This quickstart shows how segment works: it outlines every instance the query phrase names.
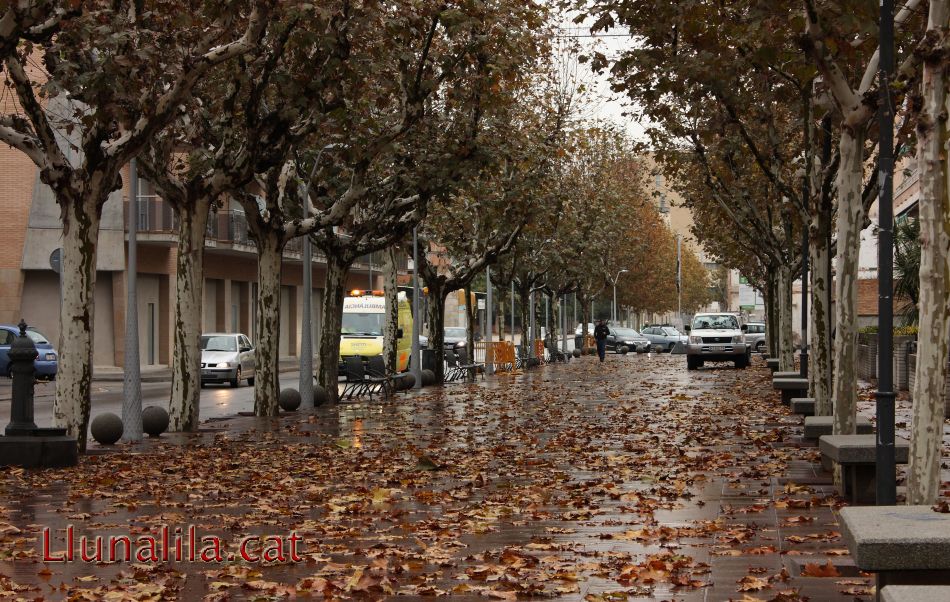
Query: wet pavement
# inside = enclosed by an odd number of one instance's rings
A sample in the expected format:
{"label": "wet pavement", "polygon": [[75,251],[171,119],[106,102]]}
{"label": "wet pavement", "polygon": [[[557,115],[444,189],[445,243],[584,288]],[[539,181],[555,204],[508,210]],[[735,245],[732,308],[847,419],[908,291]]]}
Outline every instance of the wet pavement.
{"label": "wet pavement", "polygon": [[[319,408],[312,416],[293,412],[276,419],[237,417],[210,420],[194,435],[171,434],[133,446],[91,449],[77,469],[34,472],[6,469],[0,477],[0,598],[182,600],[281,599],[287,596],[372,599],[449,595],[461,599],[675,600],[871,600],[870,577],[858,575],[839,536],[834,510],[840,506],[828,474],[821,471],[816,448],[800,440],[802,419],[783,408],[760,359],[747,371],[724,366],[687,372],[683,355],[610,355],[605,365],[587,357],[514,375],[505,375],[379,400]],[[253,534],[274,551],[280,546],[264,536],[281,536],[285,560],[271,563],[240,561],[240,541]],[[81,537],[103,541],[102,559],[109,557],[110,540],[121,559],[127,536],[140,562],[85,562],[80,559]],[[49,539],[48,557],[65,556],[70,524],[75,558],[68,562],[44,562],[43,539]],[[189,561],[189,539],[201,538],[195,553],[205,552],[210,562]],[[211,536],[221,537],[220,559],[212,557]],[[256,557],[258,539],[244,545]],[[289,559],[292,535],[298,560]]]}

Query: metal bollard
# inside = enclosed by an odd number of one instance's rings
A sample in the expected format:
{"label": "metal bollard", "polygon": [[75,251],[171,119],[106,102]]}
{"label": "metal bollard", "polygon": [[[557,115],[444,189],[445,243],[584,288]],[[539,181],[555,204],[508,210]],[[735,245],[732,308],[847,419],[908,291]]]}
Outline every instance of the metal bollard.
{"label": "metal bollard", "polygon": [[10,368],[12,384],[11,420],[4,431],[7,436],[32,435],[37,431],[37,426],[34,421],[34,402],[35,360],[38,356],[38,352],[32,339],[26,335],[27,324],[22,319],[18,325],[20,333],[13,342],[9,352]]}

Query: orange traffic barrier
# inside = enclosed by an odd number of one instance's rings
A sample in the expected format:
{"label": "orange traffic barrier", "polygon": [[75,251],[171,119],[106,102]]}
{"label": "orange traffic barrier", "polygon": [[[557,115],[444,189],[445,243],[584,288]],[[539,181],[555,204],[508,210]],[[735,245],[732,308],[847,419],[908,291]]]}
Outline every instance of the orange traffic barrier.
{"label": "orange traffic barrier", "polygon": [[481,363],[494,365],[495,371],[513,369],[515,364],[515,351],[514,346],[511,342],[505,341],[496,341],[488,342],[483,341],[475,343],[475,361]]}

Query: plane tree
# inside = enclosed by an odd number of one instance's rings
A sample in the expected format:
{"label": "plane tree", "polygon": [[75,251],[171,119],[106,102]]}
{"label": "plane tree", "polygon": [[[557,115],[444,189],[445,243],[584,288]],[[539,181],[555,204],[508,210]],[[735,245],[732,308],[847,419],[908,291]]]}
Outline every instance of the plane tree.
{"label": "plane tree", "polygon": [[[161,130],[171,124],[197,84],[214,66],[247,53],[257,45],[274,4],[272,0],[238,2],[208,1],[196,7],[169,0],[149,1],[98,1],[83,2],[81,14],[60,20],[62,8],[76,8],[76,3],[50,4],[49,19],[38,18],[39,23],[58,22],[56,35],[31,40],[31,29],[11,29],[21,37],[14,43],[8,36],[4,41],[4,80],[16,96],[15,111],[0,115],[0,140],[28,156],[37,167],[40,181],[51,189],[60,208],[63,225],[63,296],[61,310],[60,360],[53,411],[54,423],[76,438],[84,451],[90,410],[95,282],[100,221],[104,204],[121,185],[120,170]],[[14,8],[8,4],[4,17]]]}

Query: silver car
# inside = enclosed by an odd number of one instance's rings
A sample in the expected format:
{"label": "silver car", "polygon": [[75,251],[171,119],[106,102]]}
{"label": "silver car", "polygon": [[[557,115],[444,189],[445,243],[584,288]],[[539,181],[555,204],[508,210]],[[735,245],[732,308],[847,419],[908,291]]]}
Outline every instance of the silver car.
{"label": "silver car", "polygon": [[688,337],[671,326],[652,326],[641,329],[641,334],[651,342],[653,348],[663,351],[671,351],[677,342],[681,342],[685,345],[688,341]]}
{"label": "silver car", "polygon": [[764,323],[756,322],[748,322],[745,337],[746,343],[754,350],[761,353],[765,350],[766,342],[766,326]]}
{"label": "silver car", "polygon": [[201,335],[200,343],[201,353],[201,386],[211,382],[223,383],[228,382],[233,387],[241,387],[241,381],[246,379],[249,385],[254,385],[255,367],[255,359],[253,347],[245,335],[232,333],[207,333]]}

